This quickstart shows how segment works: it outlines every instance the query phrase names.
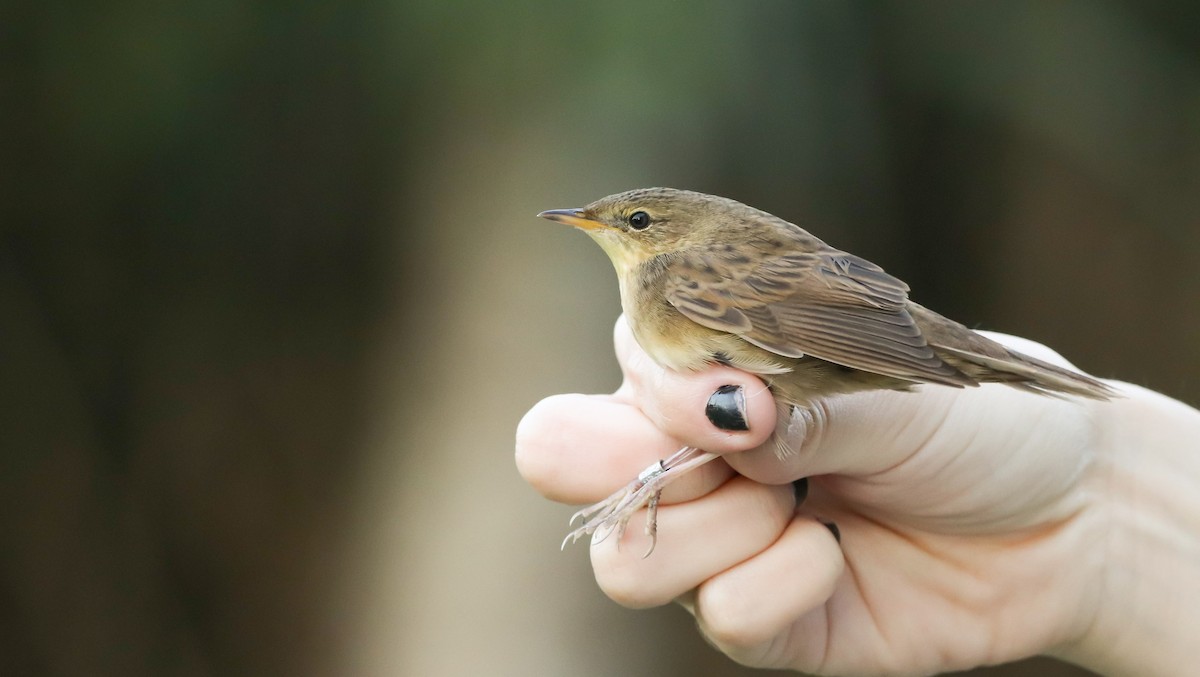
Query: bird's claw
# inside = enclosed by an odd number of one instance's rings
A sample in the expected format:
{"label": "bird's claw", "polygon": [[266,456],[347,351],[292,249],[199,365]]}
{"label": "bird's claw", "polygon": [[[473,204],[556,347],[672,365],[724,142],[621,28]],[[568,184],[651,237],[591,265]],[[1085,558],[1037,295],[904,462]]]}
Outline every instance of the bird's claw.
{"label": "bird's claw", "polygon": [[645,533],[650,539],[650,544],[642,558],[648,557],[655,549],[657,537],[657,510],[663,488],[677,477],[717,457],[692,447],[684,447],[667,459],[658,461],[641,472],[637,478],[607,498],[600,502],[577,511],[568,524],[573,525],[578,518],[582,520],[581,525],[570,532],[563,541],[561,548],[586,536],[596,534],[592,544],[600,543],[616,533],[618,546],[633,515],[643,507],[647,508]]}
{"label": "bird's claw", "polygon": [[[652,474],[650,479],[644,479],[645,473],[601,502],[580,510],[573,514],[569,524],[574,525],[577,520],[582,520],[581,525],[570,532],[563,541],[562,548],[586,536],[598,534],[593,543],[600,543],[615,532],[619,542],[632,516],[644,506],[648,506],[646,532],[652,539],[647,555],[653,550],[656,538],[656,516],[658,501],[661,494],[661,484],[654,480],[666,473],[664,469],[657,474]],[[651,467],[660,468],[660,462]]]}

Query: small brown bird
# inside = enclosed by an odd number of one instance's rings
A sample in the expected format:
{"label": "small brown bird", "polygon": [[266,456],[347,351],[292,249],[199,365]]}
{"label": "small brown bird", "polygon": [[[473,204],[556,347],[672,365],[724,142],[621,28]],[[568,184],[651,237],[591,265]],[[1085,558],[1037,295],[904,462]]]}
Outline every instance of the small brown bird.
{"label": "small brown bird", "polygon": [[[645,188],[607,196],[583,208],[544,211],[538,216],[583,229],[610,257],[617,272],[623,309],[635,338],[650,357],[665,368],[680,371],[698,370],[717,362],[759,375],[769,386],[781,408],[775,442],[780,456],[790,453],[783,435],[795,409],[832,395],[875,389],[905,390],[921,382],[960,387],[999,382],[1036,393],[1107,399],[1115,393],[1100,381],[1013,351],[907,299],[909,286],[871,262],[832,247],[792,223],[730,199],[670,188]],[[610,499],[577,513],[585,523],[567,537],[571,541],[600,529],[621,533],[633,513],[648,503],[647,534],[655,537],[655,510],[662,487],[679,475],[716,457],[698,449],[686,448],[652,466]]]}

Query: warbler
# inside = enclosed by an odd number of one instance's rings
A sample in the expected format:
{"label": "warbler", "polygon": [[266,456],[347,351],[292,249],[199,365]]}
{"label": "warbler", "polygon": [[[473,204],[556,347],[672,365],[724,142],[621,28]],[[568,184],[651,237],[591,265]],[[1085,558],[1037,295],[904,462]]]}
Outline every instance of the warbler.
{"label": "warbler", "polygon": [[[779,426],[774,436],[778,455],[790,454],[784,434],[795,410],[825,397],[874,389],[905,390],[923,382],[961,388],[995,381],[1036,393],[1109,399],[1115,392],[1097,379],[1013,351],[908,299],[909,286],[870,261],[832,247],[793,223],[728,198],[669,188],[644,188],[606,196],[582,208],[542,211],[538,216],[584,230],[609,256],[617,273],[623,310],[635,338],[646,353],[663,368],[688,372],[719,363],[759,375],[767,384],[780,407]],[[650,468],[608,500],[577,513],[586,520],[567,540],[611,526],[623,531],[630,515],[649,503],[647,534],[655,536],[654,511],[662,487],[674,477],[716,456],[687,448]]]}

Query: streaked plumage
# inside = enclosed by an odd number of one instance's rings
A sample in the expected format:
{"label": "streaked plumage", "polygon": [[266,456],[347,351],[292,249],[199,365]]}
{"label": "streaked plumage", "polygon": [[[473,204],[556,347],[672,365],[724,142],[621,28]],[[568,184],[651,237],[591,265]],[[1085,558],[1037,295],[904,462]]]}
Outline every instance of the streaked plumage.
{"label": "streaked plumage", "polygon": [[922,382],[963,388],[994,381],[1037,393],[1108,399],[1114,391],[1098,380],[1013,351],[908,299],[909,286],[869,261],[830,246],[796,225],[727,198],[668,188],[647,188],[611,195],[579,209],[545,211],[540,216],[584,229],[608,253],[618,274],[623,308],[638,344],[660,365],[674,370],[695,370],[717,361],[763,376],[781,405],[781,434],[794,408],[825,396],[872,389],[905,389]]}

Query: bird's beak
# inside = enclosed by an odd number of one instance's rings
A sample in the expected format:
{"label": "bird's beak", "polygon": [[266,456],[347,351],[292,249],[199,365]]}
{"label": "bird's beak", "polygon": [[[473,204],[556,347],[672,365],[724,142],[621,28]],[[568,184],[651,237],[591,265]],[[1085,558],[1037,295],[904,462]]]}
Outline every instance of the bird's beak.
{"label": "bird's beak", "polygon": [[586,230],[595,230],[604,227],[604,224],[586,217],[584,209],[556,209],[541,212],[536,216],[575,227]]}

